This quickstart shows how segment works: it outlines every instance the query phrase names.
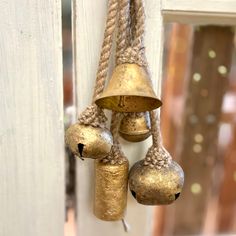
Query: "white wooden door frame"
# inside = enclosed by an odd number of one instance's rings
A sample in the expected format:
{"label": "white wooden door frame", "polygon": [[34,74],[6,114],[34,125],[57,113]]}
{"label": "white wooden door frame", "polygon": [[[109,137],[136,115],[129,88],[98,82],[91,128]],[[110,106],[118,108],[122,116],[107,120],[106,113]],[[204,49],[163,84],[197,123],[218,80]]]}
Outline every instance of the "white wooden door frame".
{"label": "white wooden door frame", "polygon": [[[163,31],[163,22],[174,22],[204,24],[225,24],[232,25],[236,24],[236,0],[145,0],[146,10],[146,33],[145,42],[147,50],[147,58],[150,65],[151,73],[155,88],[159,96],[161,91],[162,69]],[[93,89],[98,61],[99,53],[103,36],[104,26],[106,14],[107,0],[101,0],[97,1],[91,0],[73,0],[73,29],[74,51],[74,76],[76,87],[78,114],[90,103],[92,89]],[[101,221],[95,218],[92,213],[93,209],[92,203],[93,193],[93,161],[88,161],[84,162],[78,161],[77,166],[77,209],[78,235],[85,236],[111,236],[119,236],[126,235],[123,231],[120,222],[110,223]],[[147,207],[139,205],[129,196],[127,215],[126,219],[131,225],[132,230],[128,235],[137,236],[142,236],[151,235],[152,229],[152,215],[153,207]],[[150,140],[138,145],[123,143],[123,145],[128,158],[130,159],[131,164],[138,159],[143,158],[150,144]]]}
{"label": "white wooden door frame", "polygon": [[62,67],[61,0],[13,0],[5,1],[0,1],[0,62],[0,183],[0,236],[63,236],[64,220],[65,216],[64,205],[64,136],[63,113],[63,88]]}

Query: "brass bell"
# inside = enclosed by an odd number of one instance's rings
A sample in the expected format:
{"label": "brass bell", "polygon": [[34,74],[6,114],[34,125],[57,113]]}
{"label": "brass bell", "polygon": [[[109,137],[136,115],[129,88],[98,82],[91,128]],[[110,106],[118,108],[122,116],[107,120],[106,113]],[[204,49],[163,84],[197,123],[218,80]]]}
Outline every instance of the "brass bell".
{"label": "brass bell", "polygon": [[151,134],[151,131],[149,113],[147,112],[143,113],[129,113],[128,115],[124,116],[122,120],[121,121],[119,131],[120,136],[126,140],[132,142],[139,142],[143,141],[148,138]]}
{"label": "brass bell", "polygon": [[110,80],[105,90],[101,96],[97,98],[95,102],[99,107],[108,109],[119,112],[143,112],[152,110],[157,108],[161,106],[162,102],[158,99],[152,87],[152,84],[146,69],[136,64],[130,64],[126,63],[117,66],[114,71]]}
{"label": "brass bell", "polygon": [[179,196],[181,192],[183,186],[184,180],[184,174],[182,169],[175,161],[171,160],[170,164],[166,167],[163,167],[159,169],[151,167],[147,165],[144,165],[144,159],[138,162],[131,168],[129,176],[129,186],[132,194],[137,201],[142,204],[147,205],[161,205],[170,204],[176,200]]}
{"label": "brass bell", "polygon": [[129,165],[127,160],[119,164],[115,164],[105,163],[100,160],[95,160],[95,191],[94,212],[95,216],[102,220],[107,221],[115,221],[123,219],[125,212],[127,203],[127,199],[128,177]]}
{"label": "brass bell", "polygon": [[66,143],[74,155],[75,155],[81,158],[91,158],[95,159],[100,158],[107,156],[111,149],[113,143],[113,139],[111,134],[109,130],[104,128],[94,127],[88,125],[84,125],[77,123],[68,128],[66,132],[65,139]]}

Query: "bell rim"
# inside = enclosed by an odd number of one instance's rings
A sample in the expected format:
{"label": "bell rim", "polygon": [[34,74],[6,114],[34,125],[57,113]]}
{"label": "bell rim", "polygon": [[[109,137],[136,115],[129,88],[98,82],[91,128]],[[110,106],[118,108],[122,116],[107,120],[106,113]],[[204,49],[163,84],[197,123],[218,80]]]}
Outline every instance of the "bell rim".
{"label": "bell rim", "polygon": [[[107,96],[109,95],[102,96],[96,99],[95,102],[96,105],[102,108],[119,112],[145,112],[154,110],[160,108],[163,104],[161,100],[156,97],[157,98],[150,96],[140,96],[136,95],[118,94],[120,95]],[[118,104],[117,106],[115,106],[111,104],[105,104],[103,101],[106,99],[117,98],[122,96],[127,97],[129,97],[142,98],[152,100],[152,102],[155,104],[148,108],[142,109],[129,108],[129,109],[118,108]],[[149,102],[147,101],[146,103],[148,104]]]}
{"label": "bell rim", "polygon": [[147,129],[146,131],[140,131],[131,133],[133,132],[124,132],[120,130],[119,129],[119,133],[120,133],[127,135],[131,135],[129,136],[134,135],[139,135],[146,134],[151,132],[152,131]]}

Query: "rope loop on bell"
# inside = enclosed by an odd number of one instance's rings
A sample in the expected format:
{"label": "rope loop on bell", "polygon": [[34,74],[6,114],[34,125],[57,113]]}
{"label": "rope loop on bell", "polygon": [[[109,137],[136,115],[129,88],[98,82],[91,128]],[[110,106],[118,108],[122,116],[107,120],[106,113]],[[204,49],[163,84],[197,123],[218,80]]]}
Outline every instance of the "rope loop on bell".
{"label": "rope loop on bell", "polygon": [[104,128],[106,125],[107,118],[106,117],[103,110],[96,105],[94,104],[89,106],[81,113],[81,114],[78,120],[79,123],[85,125],[90,125],[94,127],[97,127]]}
{"label": "rope loop on bell", "polygon": [[78,123],[86,125],[90,125],[94,127],[99,127],[104,128],[106,124],[107,119],[102,109],[95,105],[94,100],[103,92],[108,74],[109,65],[109,61],[111,56],[112,50],[113,38],[116,26],[116,21],[118,10],[118,0],[109,0],[108,5],[108,10],[106,23],[103,42],[100,56],[95,85],[93,95],[93,100],[92,105],[88,106],[82,113],[78,119]]}
{"label": "rope loop on bell", "polygon": [[127,160],[121,148],[121,146],[119,142],[119,134],[118,132],[121,120],[123,116],[122,114],[117,112],[113,112],[112,115],[111,124],[110,129],[113,136],[113,145],[109,154],[109,155],[102,160],[105,163],[109,163],[113,165],[116,164],[121,164],[127,161]]}
{"label": "rope loop on bell", "polygon": [[117,58],[117,63],[120,64],[130,63],[131,64],[137,64],[142,67],[147,67],[147,63],[146,59],[144,55],[145,51],[145,49],[144,47],[140,48],[134,47],[129,47],[122,53],[124,54],[119,55],[118,60]]}
{"label": "rope loop on bell", "polygon": [[160,169],[164,167],[168,167],[168,166],[171,162],[172,158],[168,151],[165,149],[162,143],[162,140],[160,126],[160,121],[159,116],[156,111],[150,111],[151,129],[153,143],[151,147],[149,149],[147,153],[144,161],[144,165],[147,165],[154,168]]}

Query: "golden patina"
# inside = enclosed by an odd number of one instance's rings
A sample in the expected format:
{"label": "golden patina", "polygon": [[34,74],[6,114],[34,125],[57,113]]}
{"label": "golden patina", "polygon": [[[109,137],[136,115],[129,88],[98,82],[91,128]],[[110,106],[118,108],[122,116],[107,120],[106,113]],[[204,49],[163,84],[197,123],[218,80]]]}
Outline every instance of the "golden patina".
{"label": "golden patina", "polygon": [[129,176],[129,186],[132,194],[139,203],[146,205],[162,205],[169,204],[175,201],[179,196],[181,192],[184,182],[184,174],[182,169],[176,162],[172,160],[168,166],[160,168],[161,169],[150,167],[149,165],[145,166],[144,163],[144,159],[138,162],[131,168]]}
{"label": "golden patina", "polygon": [[75,155],[82,158],[92,158],[94,159],[103,158],[108,155],[111,149],[113,143],[113,139],[111,134],[109,130],[104,128],[94,127],[87,125],[83,125],[76,123],[68,128],[66,132],[65,139],[66,143],[74,155]]}
{"label": "golden patina", "polygon": [[151,134],[151,131],[149,113],[147,112],[143,113],[135,114],[131,113],[127,115],[125,116],[124,116],[120,124],[119,132],[120,136],[124,138],[126,140],[132,142],[139,142],[143,141],[148,138]]}
{"label": "golden patina", "polygon": [[95,103],[100,107],[120,112],[143,112],[152,110],[157,108],[161,106],[162,102],[158,99],[152,87],[152,84],[148,74],[145,68],[140,66],[136,64],[130,64],[126,63],[117,66],[114,71],[110,80],[105,90],[100,97],[96,99]]}
{"label": "golden patina", "polygon": [[94,208],[94,212],[95,216],[102,220],[107,221],[114,221],[121,220],[124,216],[126,208],[127,202],[127,194],[128,176],[129,166],[128,161],[125,161],[120,164],[103,163],[102,161],[96,160],[95,163],[95,193]]}

